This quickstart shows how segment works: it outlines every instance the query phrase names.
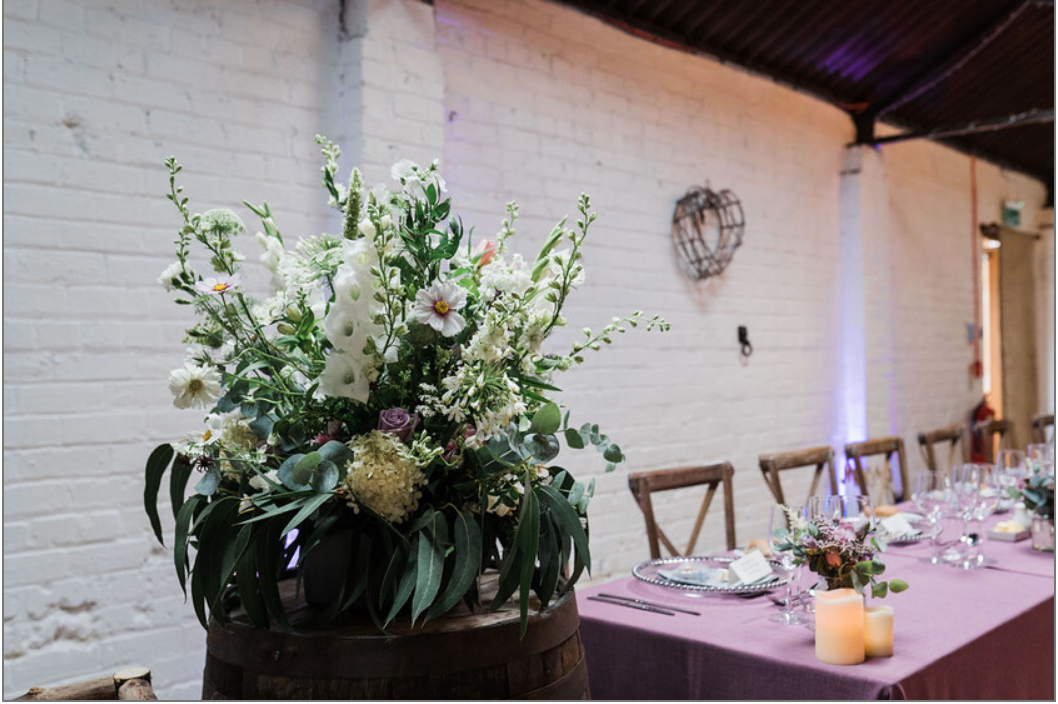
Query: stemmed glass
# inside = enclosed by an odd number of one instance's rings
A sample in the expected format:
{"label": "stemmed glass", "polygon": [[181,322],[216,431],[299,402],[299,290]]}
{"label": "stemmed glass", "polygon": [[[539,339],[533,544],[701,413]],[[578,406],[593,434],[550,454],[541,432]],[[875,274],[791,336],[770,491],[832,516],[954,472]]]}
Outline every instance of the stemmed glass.
{"label": "stemmed glass", "polygon": [[1048,444],[1032,444],[1028,446],[1028,466],[1030,471],[1039,473],[1045,465],[1049,465],[1053,471],[1054,457],[1054,449],[1052,445]]}
{"label": "stemmed glass", "polygon": [[[768,530],[768,544],[774,560],[777,562],[781,576],[787,580],[785,601],[781,606],[780,613],[773,616],[769,619],[787,625],[797,625],[805,623],[805,619],[795,611],[793,605],[794,583],[798,574],[798,567],[793,564],[795,554],[790,550],[781,550],[779,546],[785,543],[786,530],[790,527],[785,507],[779,504],[774,504],[771,508]],[[805,511],[803,507],[789,509],[795,513],[804,515]]]}
{"label": "stemmed glass", "polygon": [[996,456],[996,481],[999,485],[1002,495],[996,510],[1010,509],[1016,501],[1008,496],[1008,490],[1019,486],[1028,475],[1029,469],[1025,453],[1019,450],[1002,450]]}
{"label": "stemmed glass", "polygon": [[952,477],[952,486],[956,504],[963,522],[963,529],[961,538],[962,548],[958,556],[953,555],[953,562],[961,562],[962,568],[971,569],[981,565],[979,545],[983,537],[969,532],[969,521],[976,518],[981,499],[981,486],[991,466],[984,464],[966,464],[954,471]]}
{"label": "stemmed glass", "polygon": [[938,475],[931,472],[925,472],[916,476],[912,498],[918,508],[928,520],[930,526],[931,554],[929,560],[933,565],[942,562],[942,553],[951,545],[938,541],[942,530],[941,520],[952,502],[952,494],[950,485],[945,475]]}

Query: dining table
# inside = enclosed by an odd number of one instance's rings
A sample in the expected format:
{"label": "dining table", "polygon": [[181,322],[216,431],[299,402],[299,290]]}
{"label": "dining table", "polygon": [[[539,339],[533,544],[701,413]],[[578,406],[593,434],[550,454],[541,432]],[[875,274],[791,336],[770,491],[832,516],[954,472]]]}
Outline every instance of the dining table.
{"label": "dining table", "polygon": [[[981,537],[985,563],[974,570],[931,561],[932,547],[929,539],[891,545],[877,557],[887,566],[883,579],[902,578],[910,588],[883,600],[867,597],[867,605],[890,605],[894,611],[894,651],[892,657],[872,657],[857,665],[831,665],[815,659],[814,631],[803,625],[785,625],[769,619],[780,609],[771,597],[783,595],[781,590],[744,595],[711,594],[649,583],[630,575],[577,591],[591,694],[593,699],[780,699],[784,700],[889,699],[1055,699],[1055,553],[1034,551],[1030,540],[1007,542]],[[597,600],[603,594],[678,607],[670,615]],[[943,519],[941,539],[962,533],[961,522]],[[982,533],[1009,516],[992,516],[976,527]]]}

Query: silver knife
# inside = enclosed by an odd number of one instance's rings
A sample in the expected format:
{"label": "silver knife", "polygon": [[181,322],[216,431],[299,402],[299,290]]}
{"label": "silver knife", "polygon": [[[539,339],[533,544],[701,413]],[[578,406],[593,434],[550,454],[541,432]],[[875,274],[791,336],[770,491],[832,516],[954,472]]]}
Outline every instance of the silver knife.
{"label": "silver knife", "polygon": [[610,604],[671,616],[676,614],[672,611],[641,604],[613,599],[606,598],[599,596],[592,595],[587,597],[588,599]]}
{"label": "silver knife", "polygon": [[639,604],[665,609],[697,616],[701,616],[700,612],[673,606],[668,604],[653,602],[645,600],[604,593],[599,593],[600,597],[628,602],[633,602]]}

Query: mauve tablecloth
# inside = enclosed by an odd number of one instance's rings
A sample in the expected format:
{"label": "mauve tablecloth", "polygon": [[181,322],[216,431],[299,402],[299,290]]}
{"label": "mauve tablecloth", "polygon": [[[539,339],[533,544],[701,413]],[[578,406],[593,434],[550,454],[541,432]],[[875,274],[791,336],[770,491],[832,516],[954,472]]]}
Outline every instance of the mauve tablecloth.
{"label": "mauve tablecloth", "polygon": [[[868,660],[859,666],[831,666],[814,659],[814,634],[803,626],[783,626],[768,620],[778,609],[766,596],[752,599],[689,596],[680,591],[649,585],[631,577],[577,591],[593,699],[1054,699],[1054,555],[1041,563],[1025,557],[1031,572],[988,569],[965,571],[923,563],[918,546],[910,550],[894,546],[884,557],[888,576],[906,578],[912,588],[885,600],[895,611],[895,656]],[[588,596],[602,592],[691,607],[703,614],[667,616],[589,600]],[[1000,561],[1023,566],[1013,550],[1033,552],[1026,542],[990,551]],[[1035,574],[1044,562],[1050,565],[1049,576]]]}

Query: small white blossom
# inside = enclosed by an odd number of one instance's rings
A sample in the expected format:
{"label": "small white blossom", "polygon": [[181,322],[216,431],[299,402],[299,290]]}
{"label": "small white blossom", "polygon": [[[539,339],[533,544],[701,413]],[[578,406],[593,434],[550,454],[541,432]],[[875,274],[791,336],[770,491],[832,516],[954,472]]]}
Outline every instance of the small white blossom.
{"label": "small white blossom", "polygon": [[164,287],[166,291],[172,291],[174,279],[177,279],[183,270],[183,266],[179,260],[169,265],[159,276],[158,283]]}
{"label": "small white blossom", "polygon": [[209,366],[200,366],[188,363],[182,368],[174,370],[169,375],[169,388],[174,397],[173,404],[178,408],[184,409],[191,408],[208,408],[219,396],[221,388],[221,376],[215,369]]}

